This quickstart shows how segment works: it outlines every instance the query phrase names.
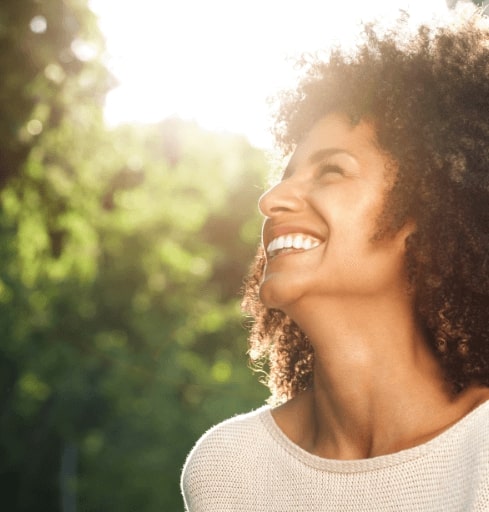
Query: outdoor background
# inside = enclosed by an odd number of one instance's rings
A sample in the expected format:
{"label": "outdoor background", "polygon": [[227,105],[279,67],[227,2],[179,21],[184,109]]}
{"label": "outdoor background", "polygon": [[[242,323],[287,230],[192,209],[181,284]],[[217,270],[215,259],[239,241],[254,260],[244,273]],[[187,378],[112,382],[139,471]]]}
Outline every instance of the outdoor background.
{"label": "outdoor background", "polygon": [[[133,512],[177,512],[183,509],[179,488],[180,471],[191,446],[208,427],[225,418],[264,404],[267,392],[247,365],[245,320],[241,315],[239,290],[259,241],[260,221],[255,204],[266,183],[269,165],[265,151],[249,144],[254,134],[240,135],[200,128],[201,124],[175,115],[151,122],[109,123],[104,116],[105,96],[118,83],[104,55],[105,42],[96,17],[85,0],[2,0],[0,7],[0,478],[1,510],[16,512]],[[195,75],[196,90],[202,79]],[[127,37],[135,37],[128,26]]]}

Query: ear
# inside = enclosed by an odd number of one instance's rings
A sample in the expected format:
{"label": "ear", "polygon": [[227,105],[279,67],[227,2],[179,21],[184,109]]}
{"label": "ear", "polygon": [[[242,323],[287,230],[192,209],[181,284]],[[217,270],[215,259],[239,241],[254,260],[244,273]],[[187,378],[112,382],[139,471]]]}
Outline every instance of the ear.
{"label": "ear", "polygon": [[409,218],[401,229],[405,231],[406,238],[410,235],[414,234],[417,230],[417,226],[414,220]]}
{"label": "ear", "polygon": [[416,223],[412,219],[408,219],[405,223],[399,230],[396,236],[402,246],[402,250],[405,251],[408,242],[407,242],[410,237],[416,233],[417,229]]}

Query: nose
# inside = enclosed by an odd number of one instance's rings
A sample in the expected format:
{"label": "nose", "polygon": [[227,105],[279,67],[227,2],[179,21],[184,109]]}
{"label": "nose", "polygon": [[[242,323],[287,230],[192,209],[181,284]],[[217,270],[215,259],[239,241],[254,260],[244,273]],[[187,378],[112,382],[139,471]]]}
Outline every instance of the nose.
{"label": "nose", "polygon": [[284,180],[271,188],[262,195],[258,202],[258,206],[261,213],[266,217],[273,217],[281,213],[297,211],[304,207],[304,198],[296,183],[294,187],[289,180]]}

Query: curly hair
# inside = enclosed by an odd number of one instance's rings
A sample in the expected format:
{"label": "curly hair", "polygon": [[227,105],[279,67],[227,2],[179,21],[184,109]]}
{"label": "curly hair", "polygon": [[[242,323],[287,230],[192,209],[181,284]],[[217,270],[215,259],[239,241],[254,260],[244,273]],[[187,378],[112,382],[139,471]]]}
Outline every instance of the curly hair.
{"label": "curly hair", "polygon": [[[415,313],[454,393],[459,392],[473,383],[489,386],[489,333],[487,316],[489,312],[489,29],[484,18],[477,14],[458,22],[437,27],[421,26],[414,35],[402,36],[398,28],[381,34],[372,26],[365,26],[363,41],[353,54],[334,48],[326,61],[316,58],[303,64],[304,75],[297,89],[283,94],[275,125],[276,140],[285,153],[290,152],[317,120],[334,111],[347,115],[353,125],[364,119],[374,124],[380,148],[392,156],[398,167],[395,182],[387,195],[383,212],[378,221],[377,240],[393,234],[410,218],[418,228],[406,241],[406,265],[414,293]],[[264,252],[261,247],[248,277],[243,302],[243,310],[253,317],[249,351],[252,362],[265,364],[272,397],[278,401],[292,397],[312,385],[314,353],[308,339],[295,322],[279,310],[266,308],[259,300],[259,289],[265,262]]]}

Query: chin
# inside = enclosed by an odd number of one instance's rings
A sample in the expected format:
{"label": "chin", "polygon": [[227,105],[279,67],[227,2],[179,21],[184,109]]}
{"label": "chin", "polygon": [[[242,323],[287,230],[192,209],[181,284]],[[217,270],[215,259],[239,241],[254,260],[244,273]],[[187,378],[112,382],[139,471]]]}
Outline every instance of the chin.
{"label": "chin", "polygon": [[276,298],[274,297],[274,293],[270,290],[268,286],[262,284],[260,288],[259,297],[260,297],[260,301],[268,308],[278,308]]}
{"label": "chin", "polygon": [[267,308],[271,308],[281,310],[285,312],[285,308],[298,300],[300,294],[298,294],[296,288],[289,283],[278,283],[277,280],[270,279],[266,279],[261,283],[259,296],[261,301]]}
{"label": "chin", "polygon": [[260,287],[259,294],[261,302],[268,308],[280,309],[280,304],[281,302],[280,298],[282,294],[275,288],[278,288],[265,280]]}

